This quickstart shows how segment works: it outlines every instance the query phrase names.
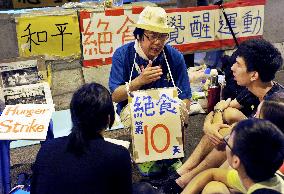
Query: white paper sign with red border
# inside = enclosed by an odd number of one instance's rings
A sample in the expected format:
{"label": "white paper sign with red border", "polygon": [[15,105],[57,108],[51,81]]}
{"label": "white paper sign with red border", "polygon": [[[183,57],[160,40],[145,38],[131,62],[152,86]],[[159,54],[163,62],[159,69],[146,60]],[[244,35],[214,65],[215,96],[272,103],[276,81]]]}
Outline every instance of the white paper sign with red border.
{"label": "white paper sign with red border", "polygon": [[45,140],[49,124],[52,114],[54,111],[54,104],[18,104],[16,105],[7,105],[4,110],[0,118],[0,140],[18,140],[22,139],[29,140]]}
{"label": "white paper sign with red border", "polygon": [[165,159],[179,158],[184,156],[182,138],[179,100],[177,96],[177,90],[173,88],[164,88],[162,89],[153,89],[133,92],[134,96],[130,99],[131,103],[130,104],[132,124],[133,153],[134,160],[138,163],[149,161],[153,161]]}
{"label": "white paper sign with red border", "polygon": [[[204,51],[216,49],[226,49],[235,47],[235,43],[222,11],[218,5],[205,6],[181,8],[169,8],[165,9],[167,13],[167,22],[169,26],[174,28],[173,32],[169,33],[169,38],[166,43],[173,46],[183,53],[188,53]],[[108,65],[112,63],[112,55],[117,48],[134,40],[132,24],[137,22],[139,15],[144,7],[137,7],[133,6],[132,8],[107,9],[103,12],[87,10],[83,10],[79,12],[80,16],[80,29],[82,38],[83,60],[83,66],[87,67],[94,66]],[[248,39],[262,37],[263,33],[264,19],[264,10],[265,0],[255,0],[253,1],[235,1],[223,4],[228,19],[239,43]]]}

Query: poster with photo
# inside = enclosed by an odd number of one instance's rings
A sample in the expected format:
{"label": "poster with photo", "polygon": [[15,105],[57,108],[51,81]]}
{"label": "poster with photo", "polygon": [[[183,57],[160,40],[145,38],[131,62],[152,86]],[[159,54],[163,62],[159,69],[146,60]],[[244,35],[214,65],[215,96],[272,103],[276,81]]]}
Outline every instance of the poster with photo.
{"label": "poster with photo", "polygon": [[1,62],[0,63],[0,68],[1,84],[3,88],[13,87],[18,86],[33,84],[37,83],[47,77],[43,75],[42,76],[42,72],[46,72],[44,65],[44,60],[42,59],[11,59],[13,60],[9,60]]}
{"label": "poster with photo", "polygon": [[47,80],[47,72],[45,64],[45,61],[43,57],[33,57],[31,58],[19,58],[3,60],[0,61],[0,101],[5,103],[5,105],[26,104],[53,104],[51,93],[49,86],[45,81]]}

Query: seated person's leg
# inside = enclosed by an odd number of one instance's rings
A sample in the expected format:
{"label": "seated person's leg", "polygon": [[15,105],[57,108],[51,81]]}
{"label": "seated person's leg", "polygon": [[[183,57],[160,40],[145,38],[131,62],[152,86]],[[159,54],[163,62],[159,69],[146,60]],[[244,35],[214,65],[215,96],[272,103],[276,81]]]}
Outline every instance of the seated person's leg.
{"label": "seated person's leg", "polygon": [[204,187],[204,188],[202,192],[202,194],[230,194],[230,191],[225,184],[222,183],[217,181],[213,181],[209,183]]}
{"label": "seated person's leg", "polygon": [[198,174],[203,171],[210,168],[215,168],[221,166],[226,160],[226,155],[225,151],[219,151],[215,149],[213,149],[205,158],[202,162],[193,169],[186,173],[176,180],[177,184],[183,188],[185,186]]}
{"label": "seated person's leg", "polygon": [[193,152],[183,165],[177,170],[178,174],[181,175],[188,172],[189,171],[197,166],[210,152],[214,147],[209,140],[206,135],[204,135],[197,146],[194,150]]}
{"label": "seated person's leg", "polygon": [[224,122],[230,125],[234,123],[238,122],[247,118],[241,111],[235,108],[228,107],[228,108],[224,110],[223,117]]}

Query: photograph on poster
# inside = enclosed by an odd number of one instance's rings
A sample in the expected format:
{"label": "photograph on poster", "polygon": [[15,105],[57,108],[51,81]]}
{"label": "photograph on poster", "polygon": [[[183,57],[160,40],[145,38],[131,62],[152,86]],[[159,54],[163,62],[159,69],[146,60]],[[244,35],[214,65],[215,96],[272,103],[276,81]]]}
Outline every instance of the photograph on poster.
{"label": "photograph on poster", "polygon": [[22,85],[33,84],[37,83],[40,79],[38,73],[37,67],[30,67],[28,68],[20,69],[16,70],[1,72],[2,79],[3,85],[4,88],[11,87],[20,86]]}

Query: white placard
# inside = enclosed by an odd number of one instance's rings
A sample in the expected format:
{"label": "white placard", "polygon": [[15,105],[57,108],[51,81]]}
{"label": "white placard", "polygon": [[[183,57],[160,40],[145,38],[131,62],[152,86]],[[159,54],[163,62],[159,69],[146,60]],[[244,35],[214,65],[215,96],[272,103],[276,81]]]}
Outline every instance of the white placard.
{"label": "white placard", "polygon": [[17,140],[21,139],[32,140],[45,140],[49,124],[52,114],[54,111],[54,105],[50,104],[20,104],[16,105],[7,105],[4,110],[0,118],[0,140]]}

